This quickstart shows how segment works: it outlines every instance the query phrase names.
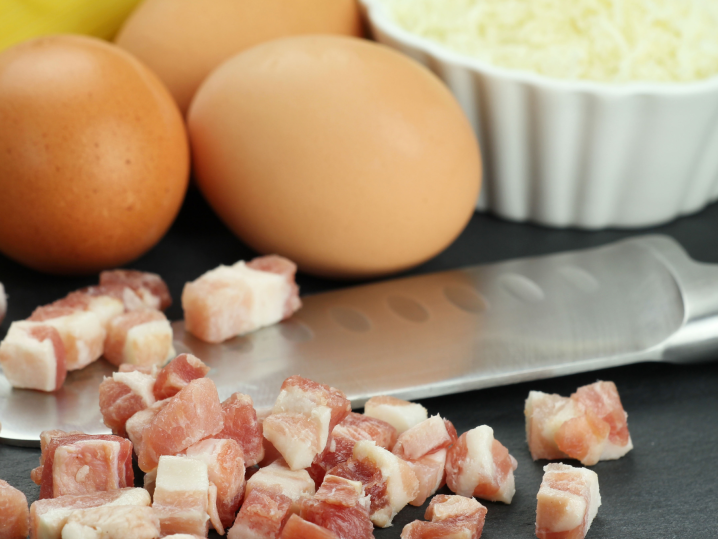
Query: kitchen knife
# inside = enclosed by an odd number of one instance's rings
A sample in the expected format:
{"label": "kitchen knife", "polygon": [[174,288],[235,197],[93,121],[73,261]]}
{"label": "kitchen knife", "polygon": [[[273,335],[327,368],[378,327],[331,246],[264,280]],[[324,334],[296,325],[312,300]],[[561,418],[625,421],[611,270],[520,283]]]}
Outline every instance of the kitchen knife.
{"label": "kitchen knife", "polygon": [[[342,389],[358,408],[371,396],[386,395],[415,399],[652,360],[678,362],[699,361],[718,357],[718,266],[693,262],[674,239],[656,235],[639,237],[596,248],[396,279],[305,297],[303,308],[287,321],[220,344],[205,344],[186,332],[182,321],[173,323],[176,351],[196,354],[212,368],[209,375],[217,385],[221,400],[237,391],[251,395],[260,414],[271,409],[283,380],[295,373]],[[12,389],[0,373],[0,440],[10,444],[37,445],[40,432],[48,428],[75,429],[90,433],[108,433],[100,415],[97,389],[102,378],[114,370],[103,360],[69,375],[62,389],[53,394]]]}

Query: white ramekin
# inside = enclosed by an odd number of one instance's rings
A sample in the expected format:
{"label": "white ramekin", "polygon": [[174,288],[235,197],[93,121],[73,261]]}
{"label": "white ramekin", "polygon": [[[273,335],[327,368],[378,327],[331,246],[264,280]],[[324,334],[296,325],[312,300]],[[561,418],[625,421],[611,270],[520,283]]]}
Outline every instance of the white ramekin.
{"label": "white ramekin", "polygon": [[379,0],[360,0],[374,38],[416,59],[437,74],[452,89],[479,137],[484,163],[484,183],[476,209],[487,209],[507,219],[560,227],[572,226],[593,229],[607,227],[638,227],[654,225],[697,211],[718,198],[718,77],[695,83],[658,84],[638,83],[619,85],[554,79],[533,73],[496,67],[407,32],[392,21]]}

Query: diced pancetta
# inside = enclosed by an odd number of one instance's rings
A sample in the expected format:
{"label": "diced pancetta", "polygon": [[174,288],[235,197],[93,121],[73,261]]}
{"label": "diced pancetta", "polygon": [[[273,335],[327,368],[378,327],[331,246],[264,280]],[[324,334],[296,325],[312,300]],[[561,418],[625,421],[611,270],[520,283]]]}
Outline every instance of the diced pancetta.
{"label": "diced pancetta", "polygon": [[250,396],[239,393],[235,393],[221,403],[224,426],[222,431],[214,437],[219,438],[226,438],[235,440],[242,449],[245,461],[245,466],[248,468],[255,465],[264,458],[264,440],[262,432],[262,426],[259,422]]}
{"label": "diced pancetta", "polygon": [[123,301],[119,298],[108,295],[92,295],[81,291],[77,291],[69,294],[63,299],[56,301],[51,304],[54,307],[68,307],[75,310],[80,310],[93,312],[98,316],[103,327],[107,329],[110,320],[126,311]]}
{"label": "diced pancetta", "polygon": [[337,465],[348,460],[351,456],[355,443],[361,440],[374,440],[378,446],[390,450],[396,441],[397,437],[396,429],[384,421],[360,414],[350,412],[332,431],[330,440],[323,452],[318,455],[308,470],[316,485],[320,485],[327,471]]}
{"label": "diced pancetta", "polygon": [[390,525],[395,515],[411,501],[416,498],[419,490],[419,482],[414,472],[408,464],[394,454],[383,448],[377,446],[374,441],[362,440],[355,444],[351,459],[331,469],[328,473],[332,475],[361,482],[366,493],[371,496],[370,517],[372,522],[379,527],[386,527]]}
{"label": "diced pancetta", "polygon": [[133,270],[111,270],[101,272],[99,278],[100,286],[125,286],[135,291],[142,300],[146,307],[158,310],[165,310],[173,303],[167,285],[159,275],[152,273]]}
{"label": "diced pancetta", "polygon": [[461,435],[457,442],[449,448],[446,466],[447,483],[450,489],[457,494],[467,497],[473,496],[491,501],[498,501],[509,504],[515,493],[514,471],[517,466],[517,462],[500,442],[494,439],[493,430],[484,424]]}
{"label": "diced pancetta", "polygon": [[40,322],[53,327],[57,330],[65,348],[66,360],[66,367],[68,371],[80,369],[95,361],[102,355],[106,332],[99,316],[93,312],[81,310],[69,307],[59,307],[48,305],[36,309],[27,320],[33,322]]}
{"label": "diced pancetta", "polygon": [[313,496],[315,493],[315,483],[305,469],[293,471],[289,468],[284,460],[280,459],[261,469],[254,473],[247,481],[245,493],[245,497],[248,497],[252,490],[256,488],[270,489],[277,486],[283,494],[290,498],[292,504],[289,511],[298,514],[303,499]]}
{"label": "diced pancetta", "polygon": [[203,536],[207,535],[209,527],[208,503],[209,497],[209,481],[207,464],[201,460],[178,456],[162,455],[159,460],[152,506],[159,518],[162,535],[182,533]]}
{"label": "diced pancetta", "polygon": [[399,435],[428,418],[428,413],[425,407],[417,403],[413,403],[404,400],[389,396],[378,396],[370,399],[365,403],[364,414],[384,421],[395,427]]}
{"label": "diced pancetta", "polygon": [[155,365],[161,365],[175,355],[173,344],[173,334],[171,326],[165,315],[160,311],[146,309],[128,312],[113,318],[108,325],[107,336],[104,342],[104,356],[111,364],[118,365],[125,363],[148,366]]}
{"label": "diced pancetta", "polygon": [[223,428],[222,410],[215,384],[210,379],[202,378],[192,381],[175,396],[157,403],[164,403],[161,408],[152,407],[137,414],[128,420],[126,427],[128,434],[135,445],[139,467],[147,473],[156,467],[161,455],[176,455],[201,440],[218,434]]}
{"label": "diced pancetta", "polygon": [[192,380],[202,378],[209,372],[210,368],[194,355],[184,353],[177,356],[161,369],[157,375],[154,383],[153,392],[156,399],[161,400],[174,396]]}
{"label": "diced pancetta", "polygon": [[301,306],[294,277],[296,266],[289,261],[280,257],[273,256],[256,259],[249,263],[239,262],[231,266],[220,266],[204,274],[194,281],[185,285],[182,296],[186,329],[201,340],[216,343],[276,323],[289,316]]}
{"label": "diced pancetta", "polygon": [[76,510],[109,505],[114,506],[149,506],[151,502],[149,494],[144,489],[127,487],[119,490],[80,495],[69,495],[56,498],[35,501],[30,507],[30,539],[61,539],[61,532],[69,516]]}
{"label": "diced pancetta", "polygon": [[155,403],[155,397],[153,391],[155,380],[153,376],[137,371],[132,372],[116,372],[110,377],[105,377],[99,388],[99,404],[105,425],[111,429],[114,434],[121,436],[126,436],[125,425],[128,419],[138,412],[151,406]]}
{"label": "diced pancetta", "polygon": [[433,452],[449,447],[457,439],[456,432],[452,424],[447,419],[442,419],[439,415],[435,415],[407,430],[399,436],[392,452],[401,458],[407,460],[415,460]]}
{"label": "diced pancetta", "polygon": [[544,467],[544,476],[537,497],[536,535],[540,539],[583,539],[588,531],[601,503],[597,473],[585,468],[574,468],[565,464],[551,463]]}
{"label": "diced pancetta", "polygon": [[405,461],[411,468],[415,474],[419,483],[419,488],[416,497],[409,503],[414,506],[420,506],[444,484],[445,480],[445,468],[447,456],[447,449],[444,448],[424,456],[416,460],[409,460]]}
{"label": "diced pancetta", "polygon": [[544,459],[549,460],[567,458],[566,454],[559,449],[555,441],[555,436],[562,424],[566,421],[580,415],[573,400],[556,394],[548,394],[537,391],[531,391],[525,403],[525,411],[527,440],[533,460]]}
{"label": "diced pancetta", "polygon": [[402,530],[401,539],[436,539],[440,538],[453,539],[480,539],[483,530],[487,509],[474,499],[461,496],[437,495],[432,499],[424,517],[432,522],[415,521],[408,524]]}
{"label": "diced pancetta", "polygon": [[[110,297],[121,301],[125,312],[140,310],[152,309],[153,307],[145,303],[140,295],[134,290],[128,286],[121,284],[107,284],[103,285],[97,285],[84,288],[77,291],[77,293],[84,294],[93,297]],[[152,304],[157,304],[153,300]]]}
{"label": "diced pancetta", "polygon": [[331,475],[326,475],[321,486],[313,498],[303,500],[300,512],[301,518],[331,531],[340,539],[369,539],[374,537],[372,523],[369,517],[370,496],[364,493],[364,489],[361,482]]}
{"label": "diced pancetta", "polygon": [[67,495],[87,494],[124,488],[134,485],[134,474],[132,466],[132,443],[126,439],[110,435],[82,435],[54,437],[48,444],[43,465],[40,499],[51,498]]}
{"label": "diced pancetta", "polygon": [[257,487],[250,492],[245,499],[233,525],[227,535],[228,539],[277,539],[290,515],[291,502],[290,498],[284,495],[278,487],[268,489]]}
{"label": "diced pancetta", "polygon": [[284,381],[271,415],[265,419],[263,425],[264,437],[268,439],[281,454],[292,470],[308,468],[316,456],[325,449],[330,433],[336,425],[344,419],[351,409],[350,403],[342,392],[334,388],[297,376],[292,376]]}
{"label": "diced pancetta", "polygon": [[139,506],[105,506],[74,510],[62,530],[62,539],[155,539],[160,537],[160,528],[157,516],[151,507]]}
{"label": "diced pancetta", "polygon": [[40,467],[39,466],[31,471],[31,478],[36,485],[41,486],[44,464],[49,444],[53,439],[77,435],[84,435],[84,433],[77,431],[70,431],[68,432],[57,429],[47,430],[41,432],[40,437],[41,454],[39,458]]}
{"label": "diced pancetta", "polygon": [[5,338],[0,345],[0,365],[5,376],[13,387],[39,390],[49,392],[59,389],[65,381],[67,371],[65,347],[56,328],[41,322],[18,321],[12,323]]}
{"label": "diced pancetta", "polygon": [[[231,526],[244,494],[245,478],[245,468],[242,450],[236,441],[229,439],[214,439],[210,438],[199,442],[186,449],[186,457],[200,460],[207,465],[209,481],[216,487],[216,508],[219,519],[223,527]],[[220,534],[224,533],[213,522],[213,526]]]}
{"label": "diced pancetta", "polygon": [[295,514],[292,514],[285,525],[279,539],[338,539],[336,534],[327,529],[305,520]]}
{"label": "diced pancetta", "polygon": [[0,479],[0,538],[5,539],[25,539],[29,532],[29,523],[30,519],[28,505],[26,497],[21,491],[8,484],[8,483]]}

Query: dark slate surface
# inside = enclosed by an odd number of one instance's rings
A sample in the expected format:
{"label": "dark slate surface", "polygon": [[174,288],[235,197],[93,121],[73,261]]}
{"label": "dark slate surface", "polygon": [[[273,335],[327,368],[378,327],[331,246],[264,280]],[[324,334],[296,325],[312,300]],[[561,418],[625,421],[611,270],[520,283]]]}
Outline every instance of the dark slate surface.
{"label": "dark slate surface", "polygon": [[[635,449],[621,460],[601,463],[592,468],[598,473],[603,504],[587,537],[611,539],[629,537],[637,539],[682,537],[698,539],[718,538],[718,511],[714,508],[718,495],[718,472],[714,471],[718,456],[718,362],[681,366],[648,363],[578,375],[441,397],[422,401],[432,414],[438,413],[452,420],[460,433],[481,424],[488,424],[520,464],[516,473],[517,494],[510,506],[486,502],[488,510],[484,539],[534,537],[535,496],[541,481],[543,461],[532,462],[524,441],[523,402],[530,389],[569,395],[579,386],[600,379],[616,381],[628,416]],[[462,266],[600,245],[632,235],[658,232],[674,236],[696,260],[718,263],[718,204],[700,213],[655,229],[635,231],[601,231],[557,230],[506,222],[487,215],[475,215],[464,233],[445,252],[410,273],[423,273]],[[161,244],[129,267],[160,273],[167,281],[176,301],[184,283],[221,263],[231,263],[255,254],[235,239],[210,211],[197,192],[191,189],[179,218]],[[10,296],[8,316],[0,327],[0,338],[4,336],[11,321],[27,317],[36,306],[53,301],[72,290],[96,282],[97,276],[71,278],[46,276],[26,269],[0,255],[0,278]],[[30,470],[37,465],[39,449],[0,446],[0,477],[25,492],[30,502],[36,499],[40,490],[29,478]],[[423,509],[408,507],[396,517],[394,527],[375,531],[377,539],[397,539],[405,523],[423,516]],[[302,275],[298,276],[303,293],[313,293],[353,284],[334,282]],[[171,319],[181,318],[181,309],[177,301],[167,313]]]}

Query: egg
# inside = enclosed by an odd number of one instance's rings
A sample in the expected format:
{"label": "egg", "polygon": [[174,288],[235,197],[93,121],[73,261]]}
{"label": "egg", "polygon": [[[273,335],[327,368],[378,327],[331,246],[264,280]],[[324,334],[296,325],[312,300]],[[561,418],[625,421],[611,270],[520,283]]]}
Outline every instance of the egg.
{"label": "egg", "polygon": [[96,38],[64,35],[40,38],[16,46],[0,53],[0,252],[34,269],[61,274],[90,273],[129,262],[147,251],[164,235],[177,214],[187,187],[189,168],[189,149],[183,119],[170,95],[153,73],[125,51]]}
{"label": "egg", "polygon": [[322,33],[333,34],[360,35],[362,30],[360,13],[355,0],[145,0],[124,24],[116,38],[116,43],[136,56],[157,73],[167,86],[184,113],[201,81],[218,65],[235,54],[262,42],[289,35]]}
{"label": "egg", "polygon": [[261,253],[277,253],[297,262],[301,270],[321,276],[349,279],[374,277],[404,270],[431,258],[450,244],[464,228],[473,212],[482,174],[477,140],[463,112],[446,87],[424,67],[405,56],[367,40],[330,36],[299,36],[268,42],[235,56],[210,74],[199,90],[187,115],[196,182],[221,219],[246,243]]}

